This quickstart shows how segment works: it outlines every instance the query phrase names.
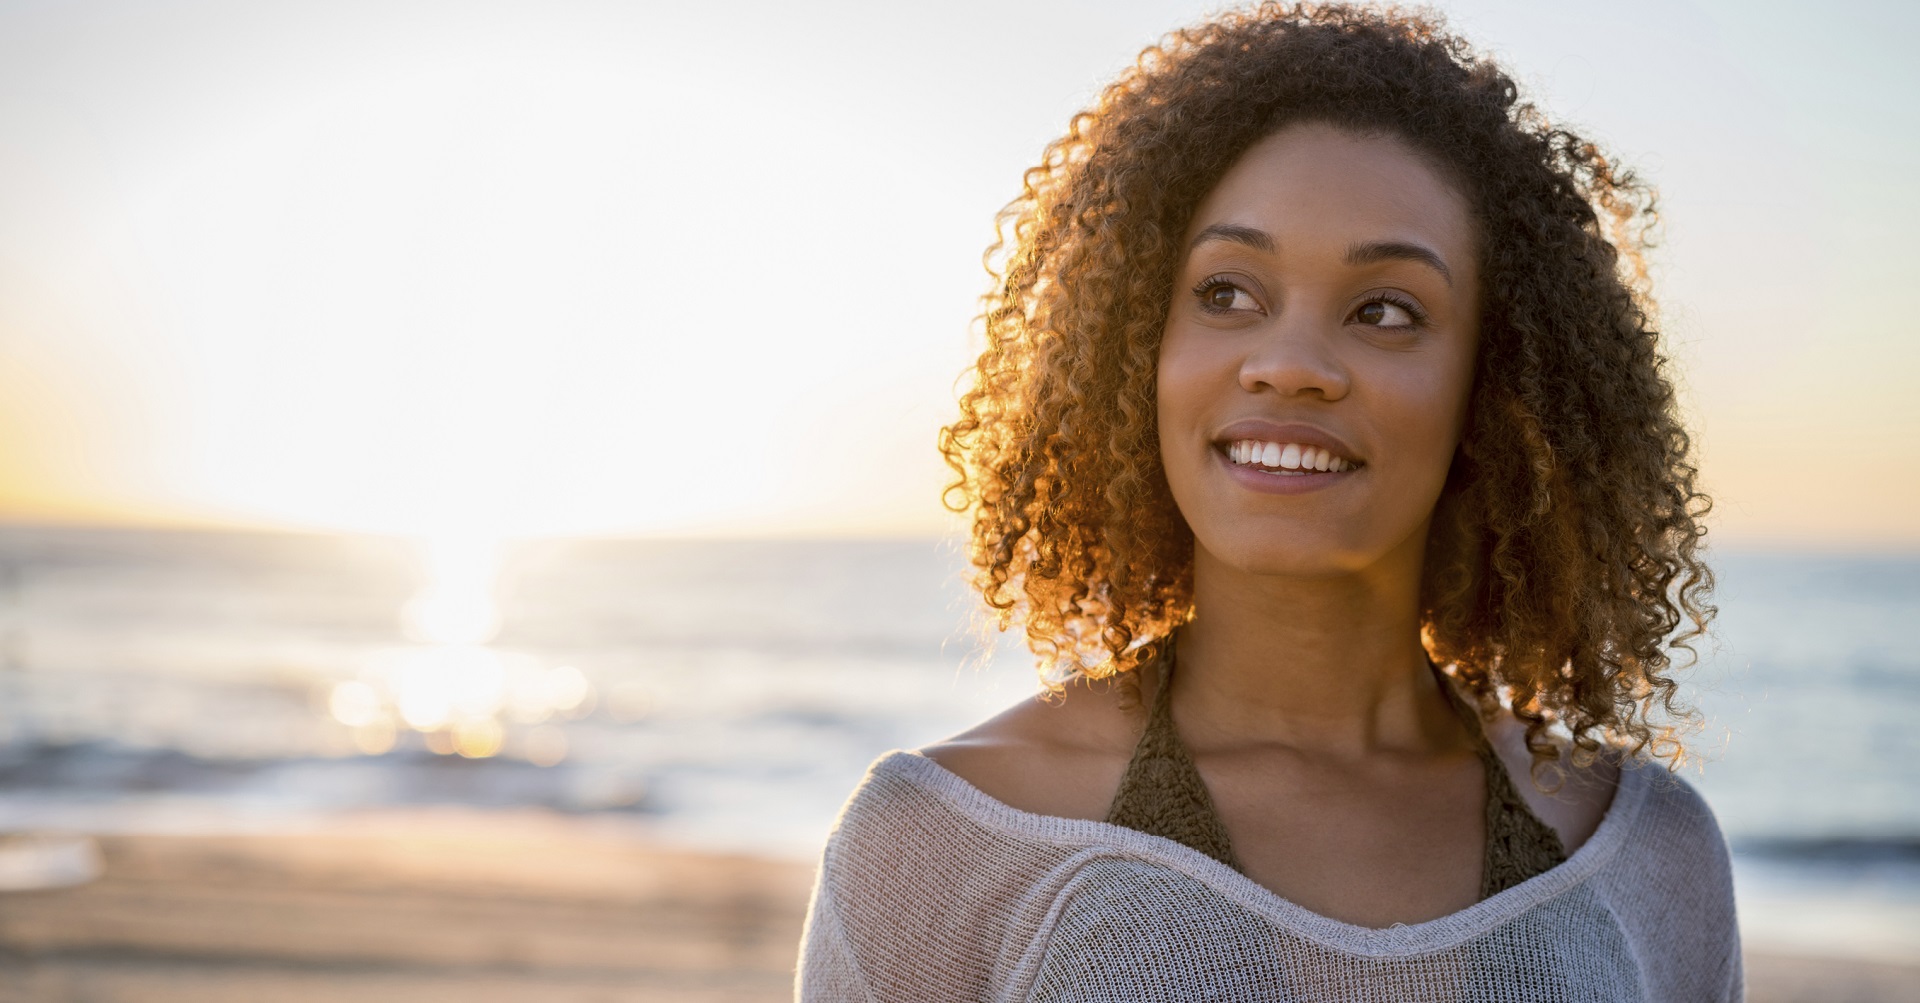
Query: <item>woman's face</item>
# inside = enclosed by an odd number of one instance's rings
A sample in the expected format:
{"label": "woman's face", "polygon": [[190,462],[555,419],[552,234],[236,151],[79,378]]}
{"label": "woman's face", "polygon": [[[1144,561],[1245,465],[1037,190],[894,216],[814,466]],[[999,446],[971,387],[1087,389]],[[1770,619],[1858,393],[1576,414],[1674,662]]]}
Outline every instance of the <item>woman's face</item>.
{"label": "woman's face", "polygon": [[1394,555],[1417,561],[1461,432],[1471,386],[1478,332],[1478,273],[1473,221],[1464,198],[1401,139],[1317,124],[1289,126],[1249,148],[1201,204],[1191,224],[1160,351],[1157,383],[1158,427],[1164,465],[1175,502],[1196,536],[1197,558],[1253,573],[1310,575],[1359,571]]}

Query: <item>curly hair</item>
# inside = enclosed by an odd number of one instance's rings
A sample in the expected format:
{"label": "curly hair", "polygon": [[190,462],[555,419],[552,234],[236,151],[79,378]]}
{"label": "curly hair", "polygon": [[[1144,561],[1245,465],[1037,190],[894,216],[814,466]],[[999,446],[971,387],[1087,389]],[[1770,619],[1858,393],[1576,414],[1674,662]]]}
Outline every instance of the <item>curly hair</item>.
{"label": "curly hair", "polygon": [[986,263],[996,282],[984,301],[985,345],[939,447],[957,476],[942,500],[973,515],[970,548],[975,583],[1003,630],[1020,621],[1047,683],[1117,676],[1140,666],[1192,613],[1193,536],[1173,501],[1160,460],[1154,392],[1158,352],[1186,230],[1198,205],[1248,146],[1290,124],[1309,121],[1403,138],[1441,170],[1472,206],[1482,261],[1480,342],[1465,431],[1433,518],[1421,590],[1423,644],[1488,710],[1507,706],[1523,721],[1537,770],[1561,755],[1548,731],[1564,729],[1577,765],[1610,744],[1678,761],[1691,712],[1677,703],[1670,656],[1706,629],[1712,578],[1699,553],[1707,507],[1660,349],[1642,251],[1655,218],[1653,192],[1583,137],[1550,123],[1504,72],[1428,16],[1350,6],[1265,4],[1175,32],[1144,52],[1025,174],[1022,194],[1001,212]]}

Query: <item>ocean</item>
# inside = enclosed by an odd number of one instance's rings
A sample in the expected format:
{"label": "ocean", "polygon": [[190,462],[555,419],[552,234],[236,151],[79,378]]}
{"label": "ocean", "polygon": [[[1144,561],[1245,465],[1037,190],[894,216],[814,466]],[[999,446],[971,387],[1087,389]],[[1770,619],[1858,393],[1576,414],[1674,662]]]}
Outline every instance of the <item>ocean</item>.
{"label": "ocean", "polygon": [[[0,525],[0,830],[177,831],[273,829],[370,809],[535,810],[620,819],[672,843],[785,856],[811,857],[865,765],[889,749],[926,745],[1033,692],[1032,663],[1016,640],[977,630],[956,544],[939,540],[588,540],[527,542],[441,541],[430,549],[398,538]],[[1906,635],[1920,613],[1920,556],[1736,552],[1715,555],[1720,618],[1682,684],[1705,724],[1683,775],[1706,795],[1734,849],[1744,935],[1772,949],[1920,960],[1920,653]]]}

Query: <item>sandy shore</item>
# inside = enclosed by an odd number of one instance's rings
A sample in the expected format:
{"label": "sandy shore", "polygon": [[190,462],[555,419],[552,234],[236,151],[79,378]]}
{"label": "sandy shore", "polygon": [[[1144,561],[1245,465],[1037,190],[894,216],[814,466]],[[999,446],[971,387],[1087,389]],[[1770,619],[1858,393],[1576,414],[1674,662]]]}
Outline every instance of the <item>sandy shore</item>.
{"label": "sandy shore", "polygon": [[476,817],[464,825],[372,823],[297,834],[100,837],[106,872],[95,882],[64,890],[8,893],[0,899],[0,1003],[55,1001],[223,1003],[227,1001],[464,1001],[778,1000],[791,998],[793,961],[812,873],[804,864],[661,850],[610,827]]}
{"label": "sandy shore", "polygon": [[[811,876],[807,864],[662,849],[621,828],[589,821],[477,816],[452,820],[365,820],[314,831],[243,835],[101,836],[105,875],[78,888],[0,894],[0,1003],[188,1003],[451,1001],[770,1001],[790,999],[793,961]],[[1920,1001],[1920,968],[1755,953],[1748,958],[1752,1001]]]}

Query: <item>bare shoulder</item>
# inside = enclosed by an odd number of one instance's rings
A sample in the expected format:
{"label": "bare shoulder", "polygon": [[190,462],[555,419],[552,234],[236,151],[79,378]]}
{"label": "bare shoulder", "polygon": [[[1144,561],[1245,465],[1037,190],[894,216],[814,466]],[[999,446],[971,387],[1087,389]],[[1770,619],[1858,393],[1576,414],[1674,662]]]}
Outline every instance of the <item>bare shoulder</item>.
{"label": "bare shoulder", "polygon": [[[1488,738],[1514,781],[1514,785],[1535,815],[1555,830],[1569,853],[1577,851],[1596,831],[1612,804],[1620,779],[1620,764],[1617,757],[1603,754],[1588,766],[1579,768],[1565,765],[1561,775],[1563,779],[1556,791],[1545,791],[1531,780],[1532,756],[1525,746],[1525,726],[1510,714],[1502,713],[1487,729]],[[1566,750],[1564,746],[1562,764],[1567,764]]]}
{"label": "bare shoulder", "polygon": [[1126,699],[1118,686],[1102,682],[1076,682],[1061,693],[1027,698],[976,726],[918,751],[1003,804],[1036,814],[1095,820],[1104,819],[1144,722],[1134,702]]}

